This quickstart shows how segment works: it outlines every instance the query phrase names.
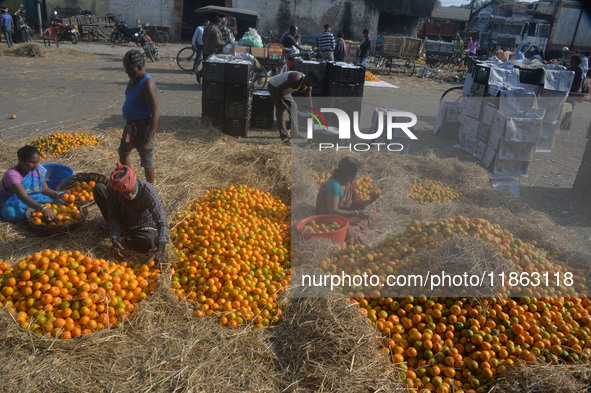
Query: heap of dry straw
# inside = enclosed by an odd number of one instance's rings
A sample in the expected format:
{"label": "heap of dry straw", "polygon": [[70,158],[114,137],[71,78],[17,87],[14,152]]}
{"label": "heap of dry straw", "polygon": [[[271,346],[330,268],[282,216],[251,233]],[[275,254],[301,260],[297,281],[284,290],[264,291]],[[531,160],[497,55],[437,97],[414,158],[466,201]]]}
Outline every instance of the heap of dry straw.
{"label": "heap of dry straw", "polygon": [[[175,299],[169,287],[170,275],[166,271],[155,294],[141,304],[133,318],[120,329],[98,332],[87,337],[66,341],[41,338],[19,329],[5,309],[0,312],[0,390],[8,392],[152,392],[307,392],[311,391],[358,392],[403,390],[398,374],[388,371],[388,360],[380,355],[379,337],[355,307],[339,296],[306,298],[283,297],[283,319],[273,327],[257,330],[247,326],[234,330],[219,326],[213,318],[196,319],[190,306]],[[237,142],[201,126],[200,131],[157,134],[155,152],[156,186],[170,220],[207,189],[243,184],[292,200],[294,220],[312,215],[317,189],[312,171],[331,171],[344,155],[355,155],[364,165],[363,172],[370,174],[383,186],[383,195],[376,207],[382,215],[383,236],[402,231],[412,219],[431,221],[462,214],[471,217],[483,217],[501,225],[523,239],[556,245],[557,250],[581,254],[580,263],[588,262],[588,254],[564,247],[569,244],[548,218],[521,202],[489,189],[485,172],[475,165],[463,163],[455,159],[441,159],[431,154],[423,158],[387,154],[378,156],[344,152],[323,156],[293,148],[292,158],[287,148],[279,146],[256,146]],[[15,226],[0,222],[0,259],[15,263],[25,256],[44,249],[75,250],[99,258],[111,258],[103,220],[94,206],[86,225],[78,231],[60,236],[39,237],[25,225]],[[71,130],[97,135],[101,140],[101,146],[76,149],[51,161],[68,165],[78,172],[96,172],[108,175],[114,169],[121,130],[109,130],[100,134],[87,130]],[[420,205],[409,199],[408,181],[417,177],[428,177],[438,180],[455,180],[468,195],[465,202],[439,205]],[[0,142],[0,169],[16,165],[16,150],[26,142]],[[318,257],[330,255],[330,247],[319,245],[304,250]],[[128,259],[143,261],[146,256],[129,253]],[[139,156],[134,152],[131,165],[139,168]],[[169,250],[167,260],[174,263],[174,255]],[[378,235],[371,242],[382,240]]]}

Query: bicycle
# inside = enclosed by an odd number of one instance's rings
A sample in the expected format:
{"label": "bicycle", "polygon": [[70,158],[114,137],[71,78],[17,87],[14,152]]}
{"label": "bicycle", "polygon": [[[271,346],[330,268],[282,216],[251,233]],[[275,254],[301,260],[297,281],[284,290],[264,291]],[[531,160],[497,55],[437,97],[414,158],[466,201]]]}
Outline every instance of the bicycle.
{"label": "bicycle", "polygon": [[183,71],[192,72],[194,71],[194,57],[196,54],[196,50],[192,46],[188,46],[183,48],[178,52],[176,57],[176,61],[179,66]]}
{"label": "bicycle", "polygon": [[393,59],[388,56],[382,56],[381,51],[381,47],[379,46],[374,50],[374,54],[368,59],[366,63],[368,66],[372,65],[376,68],[382,70],[383,75],[389,75],[392,69]]}

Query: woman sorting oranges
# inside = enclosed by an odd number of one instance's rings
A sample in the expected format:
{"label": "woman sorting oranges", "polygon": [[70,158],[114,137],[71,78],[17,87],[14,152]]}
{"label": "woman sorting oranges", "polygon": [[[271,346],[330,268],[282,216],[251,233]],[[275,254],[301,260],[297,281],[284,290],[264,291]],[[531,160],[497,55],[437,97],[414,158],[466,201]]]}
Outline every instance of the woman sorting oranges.
{"label": "woman sorting oranges", "polygon": [[56,218],[55,214],[42,203],[50,202],[59,199],[61,193],[55,191],[48,188],[45,178],[46,170],[40,163],[41,157],[40,153],[35,147],[27,145],[18,150],[17,155],[19,164],[13,168],[6,171],[0,184],[0,217],[4,220],[13,223],[18,223],[24,220],[25,216],[25,212],[28,207],[32,208],[43,213],[47,220],[52,220]]}
{"label": "woman sorting oranges", "polygon": [[370,232],[379,228],[380,217],[379,213],[366,211],[365,207],[375,202],[379,196],[377,193],[372,193],[369,200],[362,200],[357,194],[354,183],[361,165],[359,161],[352,157],[345,157],[339,163],[332,176],[318,192],[316,203],[315,215],[326,214],[333,214],[342,216],[348,218],[350,222],[348,227],[345,241],[349,244],[362,244],[367,243]]}

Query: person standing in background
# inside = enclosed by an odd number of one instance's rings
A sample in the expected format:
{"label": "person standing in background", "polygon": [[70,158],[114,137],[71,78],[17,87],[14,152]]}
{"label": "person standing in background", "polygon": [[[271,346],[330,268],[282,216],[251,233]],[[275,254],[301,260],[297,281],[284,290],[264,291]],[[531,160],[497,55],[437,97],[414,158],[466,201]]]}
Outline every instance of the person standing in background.
{"label": "person standing in background", "polygon": [[6,39],[7,44],[10,49],[13,45],[12,34],[14,34],[14,29],[12,17],[8,13],[8,8],[2,7],[0,9],[2,13],[0,16],[0,30],[2,30]]}
{"label": "person standing in background", "polygon": [[359,57],[360,55],[359,63],[363,66],[365,67],[367,58],[368,56],[371,45],[371,40],[369,36],[369,32],[368,29],[364,29],[363,34],[365,38],[364,42],[361,44],[360,48],[360,52]]}
{"label": "person standing in background", "polygon": [[343,62],[346,58],[348,61],[348,57],[346,45],[345,41],[344,41],[342,32],[337,33],[337,40],[335,46],[334,57],[336,62]]}
{"label": "person standing in background", "polygon": [[[203,51],[205,60],[210,56],[214,54],[218,54],[222,52],[222,49],[225,44],[222,38],[222,34],[220,30],[220,27],[222,23],[222,19],[220,17],[216,16],[213,21],[204,31],[203,38]],[[196,78],[198,83],[201,83],[202,71],[198,71]]]}
{"label": "person standing in background", "polygon": [[220,31],[222,35],[222,42],[223,40],[225,44],[228,44],[234,42],[235,40],[234,34],[232,32],[228,27],[228,22],[227,18],[223,18],[222,20],[222,24],[220,28]]}
{"label": "person standing in background", "polygon": [[323,56],[323,60],[328,61],[334,61],[335,41],[333,34],[329,31],[331,31],[329,24],[325,24],[324,27],[325,31],[319,37],[318,42],[318,46],[321,51]]}
{"label": "person standing in background", "polygon": [[468,46],[468,50],[470,54],[475,55],[477,50],[480,46],[479,42],[476,40],[472,40],[472,38],[470,37]]}
{"label": "person standing in background", "polygon": [[525,42],[520,43],[516,49],[515,54],[515,59],[518,60],[524,60],[525,58],[525,52],[527,52],[531,47],[531,41],[526,41],[528,42],[523,41]]}
{"label": "person standing in background", "polygon": [[194,71],[197,76],[198,73],[198,68],[201,62],[203,54],[203,37],[204,29],[210,24],[209,20],[205,19],[202,25],[197,27],[193,36],[192,41],[192,48],[196,51],[194,63]]}
{"label": "person standing in background", "polygon": [[583,84],[584,82],[586,77],[589,69],[589,58],[591,54],[591,52],[587,51],[582,59],[581,63],[581,67],[583,70]]}
{"label": "person standing in background", "polygon": [[159,120],[159,108],[157,88],[153,79],[145,70],[145,58],[142,53],[136,50],[130,50],[124,55],[123,65],[128,76],[129,81],[125,90],[125,100],[122,110],[123,117],[126,123],[118,151],[121,164],[131,167],[130,153],[135,147],[140,155],[140,166],[144,168],[146,180],[150,183],[154,183],[153,151],[154,147],[154,136]]}

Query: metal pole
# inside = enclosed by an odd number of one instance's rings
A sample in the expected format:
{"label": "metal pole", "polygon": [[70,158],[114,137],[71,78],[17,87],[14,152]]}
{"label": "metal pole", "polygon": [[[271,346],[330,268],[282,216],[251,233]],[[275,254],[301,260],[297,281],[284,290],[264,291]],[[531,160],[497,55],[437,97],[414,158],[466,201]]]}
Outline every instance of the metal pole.
{"label": "metal pole", "polygon": [[39,25],[39,31],[40,37],[43,37],[42,24],[41,6],[40,2],[38,0],[37,5],[37,10]]}
{"label": "metal pole", "polygon": [[475,0],[471,0],[471,4],[469,18],[468,25],[470,24],[472,17],[474,4]]}

